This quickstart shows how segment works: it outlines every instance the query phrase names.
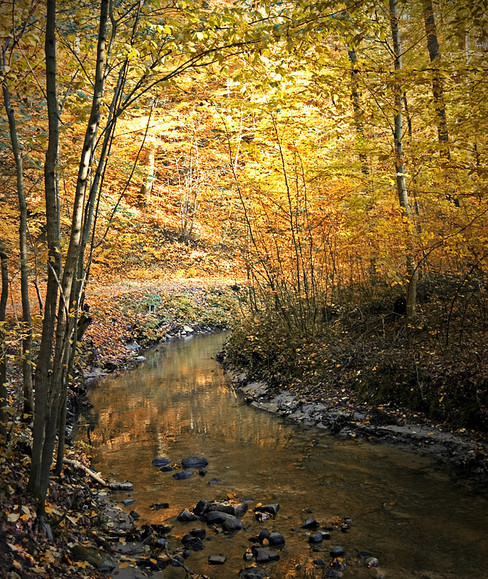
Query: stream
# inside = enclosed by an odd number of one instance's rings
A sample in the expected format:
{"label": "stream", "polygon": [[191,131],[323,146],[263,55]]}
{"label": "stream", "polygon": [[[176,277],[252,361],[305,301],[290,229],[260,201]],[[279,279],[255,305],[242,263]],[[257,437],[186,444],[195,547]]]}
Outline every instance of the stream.
{"label": "stream", "polygon": [[[337,545],[346,548],[344,579],[366,577],[441,579],[480,579],[488,577],[488,498],[455,478],[452,472],[429,459],[387,445],[355,439],[341,440],[315,428],[300,427],[281,418],[249,406],[235,392],[215,358],[225,339],[224,333],[172,341],[147,354],[147,360],[130,373],[101,380],[90,391],[92,410],[87,418],[85,438],[94,446],[94,466],[111,480],[132,481],[135,489],[130,493],[116,492],[111,497],[117,502],[129,498],[136,501],[124,510],[139,512],[141,522],[173,525],[170,547],[173,551],[182,546],[178,539],[192,529],[206,528],[205,550],[192,553],[185,563],[191,570],[214,579],[237,577],[239,570],[252,565],[243,560],[244,553],[254,544],[248,540],[264,529],[281,533],[287,540],[278,560],[260,566],[273,578],[342,576],[330,573],[330,550]],[[224,500],[229,496],[248,501],[249,509],[242,519],[246,528],[233,536],[215,532],[203,522],[179,523],[175,517],[201,500]],[[161,472],[151,461],[161,455],[180,465],[183,457],[202,456],[208,460],[207,473],[182,480],[173,479],[174,472]],[[312,549],[307,540],[311,532],[300,527],[310,516],[331,530],[331,537]],[[276,518],[259,523],[253,514],[257,504],[280,503]],[[170,566],[159,575],[168,578],[185,578],[183,569]],[[367,568],[362,552],[370,552],[379,562],[378,568]],[[228,557],[224,565],[209,565],[208,558],[217,553]],[[168,507],[155,510],[150,505],[168,503]],[[326,567],[320,568],[322,558]]]}

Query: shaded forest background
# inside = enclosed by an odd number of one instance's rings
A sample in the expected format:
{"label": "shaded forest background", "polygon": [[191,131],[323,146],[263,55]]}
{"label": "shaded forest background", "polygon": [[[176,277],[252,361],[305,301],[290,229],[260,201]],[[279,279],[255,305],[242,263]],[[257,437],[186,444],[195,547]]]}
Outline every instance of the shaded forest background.
{"label": "shaded forest background", "polygon": [[[2,3],[0,77],[2,81],[0,231],[2,266],[1,332],[4,434],[21,414],[33,412],[31,377],[44,339],[48,353],[44,381],[49,381],[51,351],[59,345],[62,375],[45,400],[62,398],[70,383],[80,319],[87,310],[89,286],[109,288],[126,280],[164,284],[178,279],[196,287],[226,284],[238,287],[242,316],[236,325],[227,352],[232,362],[275,385],[319,396],[331,388],[349,387],[377,405],[405,405],[463,429],[487,430],[488,393],[487,205],[487,14],[483,1],[369,1],[361,2],[139,2],[105,2],[105,54],[100,57],[101,17],[93,4],[58,2],[55,13],[58,144],[52,169],[52,197],[47,197],[46,151],[53,142],[53,121],[46,84],[46,14],[40,1]],[[6,366],[24,366],[24,391],[10,377],[7,390]],[[55,294],[50,338],[45,327],[50,275]],[[82,231],[69,276],[70,251],[77,228]],[[48,215],[53,206],[58,212],[53,231]]]}

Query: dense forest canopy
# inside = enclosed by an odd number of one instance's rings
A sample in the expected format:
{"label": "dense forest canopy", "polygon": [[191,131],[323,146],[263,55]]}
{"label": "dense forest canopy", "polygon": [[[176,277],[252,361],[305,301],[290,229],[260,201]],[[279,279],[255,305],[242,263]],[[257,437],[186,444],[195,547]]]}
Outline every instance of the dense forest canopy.
{"label": "dense forest canopy", "polygon": [[[77,327],[89,278],[111,280],[114,276],[152,279],[222,277],[247,283],[249,304],[260,331],[245,326],[240,337],[243,356],[261,338],[263,350],[289,346],[294,353],[332,328],[332,321],[347,307],[357,320],[375,308],[385,340],[392,340],[383,323],[389,312],[406,317],[409,330],[425,333],[431,342],[421,351],[457,354],[468,346],[473,358],[453,363],[469,373],[481,412],[486,405],[485,369],[487,309],[486,276],[488,244],[487,149],[487,88],[488,14],[482,0],[391,0],[292,2],[110,0],[70,3],[14,0],[2,2],[0,75],[3,92],[0,152],[2,172],[0,248],[2,259],[2,385],[5,381],[5,353],[15,341],[7,314],[8,290],[22,296],[16,333],[23,342],[25,411],[31,412],[35,402],[34,449],[31,490],[43,501],[49,470],[74,356]],[[377,328],[353,327],[361,336],[378,337]],[[270,324],[277,343],[256,336]],[[29,384],[36,351],[35,401]],[[423,354],[412,353],[416,374]],[[435,389],[434,399],[443,400],[444,393]]]}
{"label": "dense forest canopy", "polygon": [[[337,3],[261,3],[254,9],[244,3],[143,3],[138,9],[115,2],[101,114],[103,131],[97,136],[99,148],[110,130],[110,149],[104,169],[94,241],[96,262],[103,263],[113,255],[112,269],[128,249],[135,263],[158,262],[157,248],[143,247],[134,224],[146,213],[157,229],[172,231],[184,240],[204,235],[246,253],[259,247],[234,247],[248,228],[244,214],[248,209],[260,241],[276,232],[274,243],[286,244],[290,228],[307,214],[306,236],[322,259],[326,259],[325,239],[335,250],[333,274],[345,281],[374,273],[389,283],[405,284],[404,255],[408,241],[420,268],[461,270],[467,259],[478,266],[483,262],[483,221],[485,85],[484,57],[486,49],[483,6],[422,1],[396,5],[401,43],[401,69],[397,67],[388,2]],[[15,112],[28,205],[31,240],[42,265],[44,199],[42,173],[47,134],[42,41],[44,15],[38,3],[15,2],[3,7],[3,81]],[[79,153],[91,100],[97,29],[93,3],[74,9],[59,3],[57,16],[60,135],[58,174],[62,224],[69,223],[70,196],[75,188]],[[4,169],[4,245],[16,252],[17,205],[16,174],[9,139],[4,138],[2,150]],[[411,231],[401,226],[405,211],[396,196],[394,129],[396,112],[402,113],[401,153],[411,216]],[[425,20],[430,9],[435,27],[428,33]],[[429,52],[433,34],[438,48],[433,61]],[[5,137],[9,134],[6,115],[2,116]],[[401,93],[401,111],[395,99]],[[114,226],[104,235],[109,222]]]}

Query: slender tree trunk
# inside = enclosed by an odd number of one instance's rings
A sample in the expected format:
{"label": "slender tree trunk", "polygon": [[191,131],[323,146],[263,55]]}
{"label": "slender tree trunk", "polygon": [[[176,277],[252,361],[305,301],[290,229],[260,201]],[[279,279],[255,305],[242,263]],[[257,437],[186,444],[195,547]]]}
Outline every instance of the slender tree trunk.
{"label": "slender tree trunk", "polygon": [[140,195],[141,200],[145,207],[149,209],[151,202],[151,193],[152,193],[155,176],[155,166],[156,144],[150,144],[147,154],[147,169],[146,175],[143,182],[141,186]]}
{"label": "slender tree trunk", "polygon": [[[354,118],[359,147],[361,147],[364,141],[364,130],[363,113],[360,104],[360,98],[358,78],[359,72],[357,68],[357,57],[356,52],[353,48],[348,50],[349,59],[352,65],[351,76],[351,96],[354,114]],[[366,175],[369,174],[369,170],[367,162],[367,155],[363,152],[359,152],[359,158],[361,163],[362,173]]]}
{"label": "slender tree trunk", "polygon": [[435,109],[438,139],[440,147],[440,155],[442,159],[447,160],[450,158],[449,144],[449,137],[447,123],[447,117],[444,99],[444,90],[442,77],[438,68],[441,59],[432,0],[423,0],[423,6],[424,20],[430,61],[433,65],[432,76],[432,89]]}
{"label": "slender tree trunk", "polygon": [[0,302],[0,440],[2,443],[6,442],[7,428],[7,414],[6,410],[7,406],[7,388],[6,384],[7,378],[6,357],[5,359],[6,349],[5,340],[6,332],[4,327],[4,323],[6,319],[6,308],[8,297],[8,257],[3,244],[2,240],[0,240],[0,263],[1,279]]}
{"label": "slender tree trunk", "polygon": [[[433,5],[432,0],[423,0],[423,10],[425,27],[427,38],[427,45],[430,61],[432,65],[432,90],[435,112],[435,123],[436,121],[440,157],[442,166],[446,165],[450,159],[449,134],[448,130],[447,117],[444,94],[444,88],[442,76],[439,69],[439,65],[441,61],[441,56],[438,39]],[[445,177],[446,181],[445,186],[447,198],[457,207],[461,206],[456,191],[457,188],[455,184],[449,182],[449,176],[446,172]]]}
{"label": "slender tree trunk", "polygon": [[33,411],[32,362],[32,328],[30,302],[28,292],[29,277],[28,268],[27,229],[27,206],[24,188],[22,155],[19,145],[14,111],[11,105],[10,93],[5,79],[2,86],[5,107],[7,114],[11,144],[16,166],[17,186],[17,191],[19,202],[19,213],[20,217],[19,230],[19,239],[21,282],[22,318],[25,325],[24,332],[25,332],[22,343],[23,370],[24,414],[31,415]]}
{"label": "slender tree trunk", "polygon": [[48,145],[44,168],[47,234],[48,246],[48,276],[42,332],[35,377],[35,405],[33,435],[33,447],[29,489],[38,502],[39,515],[44,515],[44,506],[49,479],[49,470],[44,467],[46,432],[49,419],[50,377],[57,308],[59,293],[59,280],[61,268],[60,233],[60,217],[56,175],[59,139],[59,115],[57,91],[56,41],[55,36],[56,14],[56,0],[47,0],[46,32],[45,41],[46,69],[46,85],[48,116]]}
{"label": "slender tree trunk", "polygon": [[406,180],[403,146],[403,121],[402,108],[404,97],[398,76],[402,68],[401,51],[401,43],[398,20],[397,0],[389,0],[390,18],[394,55],[395,80],[393,84],[395,116],[394,121],[394,140],[395,162],[397,192],[400,205],[404,211],[407,231],[407,239],[406,262],[408,278],[407,294],[406,298],[407,306],[407,317],[409,318],[415,315],[416,305],[417,275],[417,270],[413,254],[411,224],[412,219]]}

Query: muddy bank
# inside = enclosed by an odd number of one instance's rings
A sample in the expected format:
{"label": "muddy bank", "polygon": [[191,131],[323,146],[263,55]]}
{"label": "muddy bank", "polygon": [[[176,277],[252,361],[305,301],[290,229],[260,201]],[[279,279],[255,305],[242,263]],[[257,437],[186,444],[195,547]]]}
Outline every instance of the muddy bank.
{"label": "muddy bank", "polygon": [[[386,442],[405,450],[432,457],[441,463],[450,465],[463,477],[484,488],[488,488],[488,443],[475,433],[470,433],[465,429],[451,430],[445,425],[436,424],[407,410],[383,406],[379,408],[357,401],[345,391],[331,393],[318,399],[297,394],[287,390],[278,390],[270,387],[265,382],[249,380],[244,372],[237,372],[227,367],[226,370],[237,392],[244,397],[247,403],[255,407],[281,416],[307,427],[324,429],[339,437],[346,438],[360,437],[371,441]],[[421,418],[415,422],[414,418]]]}

